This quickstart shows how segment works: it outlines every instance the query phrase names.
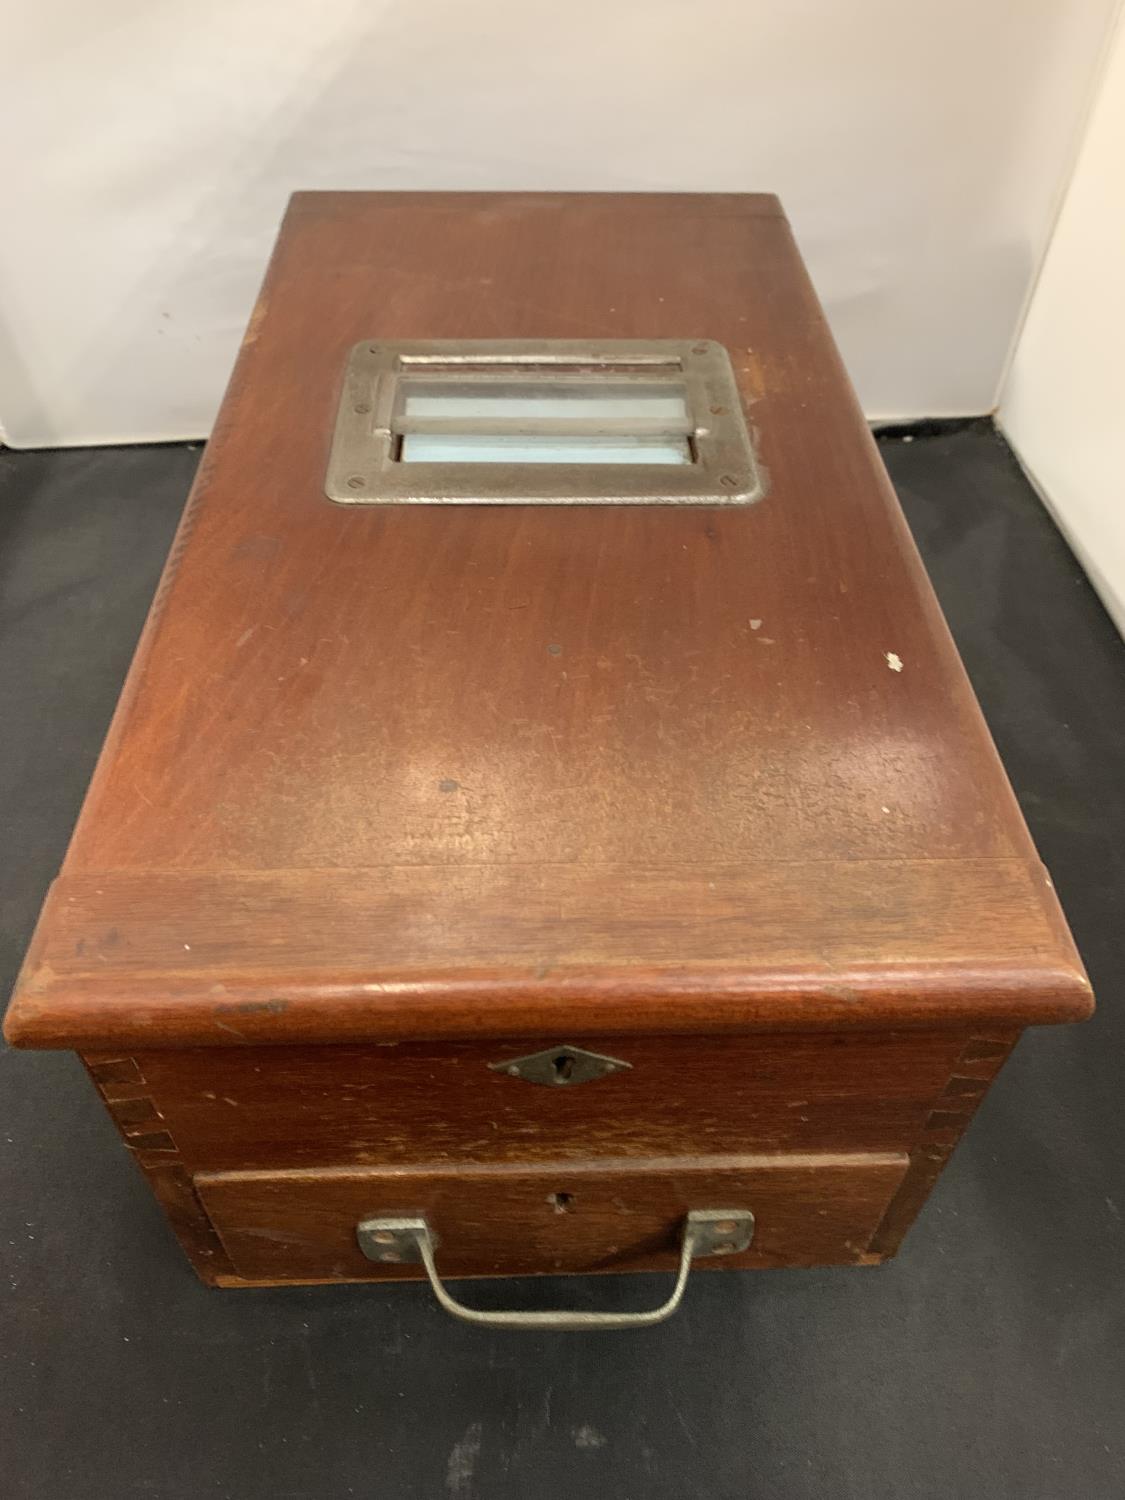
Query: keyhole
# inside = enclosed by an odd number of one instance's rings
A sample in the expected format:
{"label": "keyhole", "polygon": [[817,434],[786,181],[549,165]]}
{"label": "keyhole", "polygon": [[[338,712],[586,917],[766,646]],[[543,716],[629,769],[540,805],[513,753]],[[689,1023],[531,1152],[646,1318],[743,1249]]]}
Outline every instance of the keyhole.
{"label": "keyhole", "polygon": [[567,1054],[561,1053],[553,1058],[553,1066],[556,1083],[563,1084],[568,1082],[572,1076],[574,1065],[574,1058]]}

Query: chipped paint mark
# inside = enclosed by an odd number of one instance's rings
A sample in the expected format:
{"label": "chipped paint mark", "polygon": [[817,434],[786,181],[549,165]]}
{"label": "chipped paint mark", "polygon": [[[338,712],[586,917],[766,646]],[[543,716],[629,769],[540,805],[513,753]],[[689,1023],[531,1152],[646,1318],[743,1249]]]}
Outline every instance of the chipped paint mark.
{"label": "chipped paint mark", "polygon": [[34,971],[23,980],[22,987],[23,1002],[21,1006],[21,1016],[25,1021],[37,1017],[41,1014],[39,1008],[28,1004],[26,996],[43,993],[51,987],[56,977],[53,966],[45,961],[38,965]]}
{"label": "chipped paint mark", "polygon": [[247,1039],[243,1033],[236,1028],[216,1017],[214,1023],[216,1027],[234,1036],[241,1042],[247,1042]]}
{"label": "chipped paint mark", "polygon": [[474,1422],[467,1427],[463,1436],[452,1446],[447,1463],[446,1484],[449,1494],[459,1500],[470,1495],[476,1466],[481,1447],[482,1423]]}
{"label": "chipped paint mark", "polygon": [[249,1001],[221,1003],[214,1006],[214,1014],[219,1015],[251,1015],[264,1013],[273,1014],[280,1014],[287,1010],[290,1002],[285,999],[271,999],[263,1001]]}
{"label": "chipped paint mark", "polygon": [[561,656],[563,648],[560,644],[552,643],[547,646],[548,654],[555,657]]}
{"label": "chipped paint mark", "polygon": [[261,326],[267,314],[269,299],[267,293],[261,293],[251,315],[244,338],[244,344],[248,346],[256,342],[261,333]]}
{"label": "chipped paint mark", "polygon": [[827,985],[822,987],[821,993],[830,998],[838,1000],[848,1004],[859,1004],[864,997],[854,989],[844,985]]}
{"label": "chipped paint mark", "polygon": [[572,1435],[575,1446],[581,1449],[599,1449],[605,1447],[608,1440],[598,1429],[588,1424],[584,1424],[572,1429]]}
{"label": "chipped paint mark", "polygon": [[235,644],[235,649],[238,650],[250,640],[256,632],[257,626],[251,624],[240,636]]}
{"label": "chipped paint mark", "polygon": [[261,1014],[279,1015],[288,1009],[290,1001],[283,999],[271,999],[266,1001],[251,1001],[220,1003],[213,1006],[212,1011],[215,1026],[245,1042],[247,1038],[237,1027],[229,1024],[221,1018],[226,1015],[235,1016],[245,1016]]}
{"label": "chipped paint mark", "polygon": [[752,631],[756,631],[761,628],[763,621],[759,618],[753,618],[749,620],[749,626]]}
{"label": "chipped paint mark", "polygon": [[900,657],[894,652],[885,652],[885,658],[889,669],[900,674],[903,669],[903,663]]}

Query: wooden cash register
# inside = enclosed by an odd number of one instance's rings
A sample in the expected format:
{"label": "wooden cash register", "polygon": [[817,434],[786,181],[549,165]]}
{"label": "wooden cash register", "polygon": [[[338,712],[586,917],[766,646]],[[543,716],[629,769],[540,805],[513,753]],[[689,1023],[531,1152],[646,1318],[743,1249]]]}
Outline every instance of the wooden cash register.
{"label": "wooden cash register", "polygon": [[[894,1252],[1024,1026],[1085,1018],[1092,994],[776,199],[767,195],[327,193],[294,196],[66,860],[46,902],[6,1023],[15,1046],[76,1049],[199,1275],[222,1287],[429,1277],[443,1306],[467,1319],[513,1326],[592,1327],[657,1321],[679,1302],[690,1270],[876,1263]],[[642,1312],[478,1311],[460,1277],[656,1270],[672,1272],[666,1301]]]}

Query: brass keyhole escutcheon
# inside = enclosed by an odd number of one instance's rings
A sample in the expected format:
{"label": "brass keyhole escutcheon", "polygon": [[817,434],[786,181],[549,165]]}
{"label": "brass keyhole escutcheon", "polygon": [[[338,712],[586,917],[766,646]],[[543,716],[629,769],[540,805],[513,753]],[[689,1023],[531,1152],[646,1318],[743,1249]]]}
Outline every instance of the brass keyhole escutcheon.
{"label": "brass keyhole escutcheon", "polygon": [[602,1055],[568,1044],[519,1058],[494,1062],[488,1065],[491,1070],[525,1081],[553,1087],[570,1086],[595,1081],[630,1068],[631,1064],[623,1060]]}

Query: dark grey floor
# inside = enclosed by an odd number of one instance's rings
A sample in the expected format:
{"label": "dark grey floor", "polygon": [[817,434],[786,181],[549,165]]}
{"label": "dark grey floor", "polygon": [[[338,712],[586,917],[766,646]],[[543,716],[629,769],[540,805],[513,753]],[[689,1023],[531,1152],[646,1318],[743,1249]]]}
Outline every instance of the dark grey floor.
{"label": "dark grey floor", "polygon": [[[1125,965],[1125,649],[1001,441],[983,426],[883,443],[886,458],[1043,855],[1052,870],[1101,999],[1094,1023],[1029,1035],[999,1081],[897,1262],[883,1269],[701,1277],[676,1321],[636,1335],[490,1335],[452,1323],[417,1289],[210,1292],[195,1281],[75,1062],[65,1055],[1,1055],[0,1493],[6,1496],[254,1500],[591,1497],[608,1500],[907,1500],[1116,1500],[1125,1494],[1125,1011],[1122,1006]],[[47,882],[58,865],[198,455],[182,446],[0,456],[0,990],[12,980]],[[600,1280],[564,1289],[590,1306],[652,1294],[657,1284]],[[520,1283],[496,1295],[540,1299],[545,1289]]]}

